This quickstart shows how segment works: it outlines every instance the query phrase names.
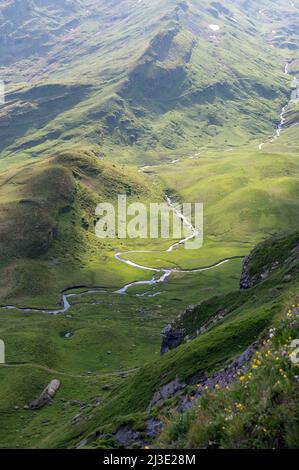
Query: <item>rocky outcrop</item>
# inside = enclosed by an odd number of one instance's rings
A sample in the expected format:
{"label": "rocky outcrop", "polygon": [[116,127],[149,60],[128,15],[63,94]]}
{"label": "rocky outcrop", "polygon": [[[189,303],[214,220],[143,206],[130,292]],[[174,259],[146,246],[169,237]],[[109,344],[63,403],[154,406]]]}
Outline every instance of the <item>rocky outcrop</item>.
{"label": "rocky outcrop", "polygon": [[36,400],[32,401],[30,405],[30,409],[35,410],[43,408],[45,406],[50,403],[58,390],[60,386],[60,381],[58,380],[52,380],[47,386]]}
{"label": "rocky outcrop", "polygon": [[148,418],[144,424],[144,428],[136,430],[133,428],[133,424],[131,423],[124,424],[119,427],[113,436],[116,441],[120,446],[125,448],[134,447],[142,448],[143,446],[157,436],[161,430],[163,424],[158,419],[152,418]]}
{"label": "rocky outcrop", "polygon": [[[179,314],[171,324],[167,325],[161,333],[162,337],[161,354],[162,355],[179,346],[184,343],[189,341],[206,332],[211,327],[223,320],[226,315],[230,313],[231,309],[227,308],[219,309],[219,306],[215,306],[215,311],[204,323],[202,320],[202,315],[200,315],[200,309],[205,307],[203,302],[197,306],[191,305],[187,307],[185,311]],[[189,325],[189,332],[182,325]],[[193,323],[193,331],[190,327],[190,323]]]}
{"label": "rocky outcrop", "polygon": [[186,333],[184,329],[176,328],[175,328],[170,324],[166,326],[162,332],[162,336],[161,355],[162,355],[175,348],[179,346],[184,340]]}
{"label": "rocky outcrop", "polygon": [[150,411],[154,406],[158,406],[162,405],[164,401],[171,397],[175,396],[181,393],[182,393],[186,386],[187,385],[180,380],[181,379],[176,378],[167,384],[163,385],[154,395],[148,406],[148,411]]}
{"label": "rocky outcrop", "polygon": [[126,448],[130,446],[130,444],[135,443],[137,443],[139,439],[139,435],[138,432],[134,431],[132,425],[130,424],[125,424],[120,426],[114,435],[115,440],[119,443],[118,444]]}
{"label": "rocky outcrop", "polygon": [[191,396],[187,395],[182,397],[179,405],[177,409],[180,412],[184,412],[192,407],[194,398],[200,398],[206,389],[213,390],[217,384],[221,390],[222,389],[234,382],[239,374],[247,368],[249,362],[258,348],[258,341],[248,348],[229,365],[209,377],[199,378],[195,376],[191,379],[191,383],[198,386]]}
{"label": "rocky outcrop", "polygon": [[[214,389],[217,384],[220,389],[224,388],[235,381],[238,374],[245,370],[252,357],[258,348],[259,343],[257,341],[249,347],[229,365],[210,376],[203,377],[202,375],[198,376],[193,376],[188,382],[188,384],[181,382],[178,378],[163,386],[155,393],[148,407],[148,412],[155,406],[161,406],[169,397],[177,397],[179,401],[177,408],[177,412],[183,412],[189,409],[193,406],[195,398],[199,398],[207,389]],[[187,387],[196,385],[196,388],[191,395],[186,395],[186,391]]]}
{"label": "rocky outcrop", "polygon": [[[166,400],[172,397],[177,397],[178,401],[177,410],[180,414],[191,408],[195,404],[194,399],[199,397],[209,389],[214,389],[217,384],[221,389],[235,381],[237,376],[246,369],[248,363],[258,348],[258,341],[248,348],[229,365],[210,376],[206,377],[199,377],[193,376],[188,383],[184,383],[178,378],[162,386],[154,395],[146,411],[151,411],[154,407],[163,405]],[[126,423],[119,426],[113,436],[118,445],[125,448],[130,448],[134,447],[141,448],[150,442],[161,432],[162,426],[162,421],[152,417],[146,420],[141,428],[135,429],[133,423]],[[187,393],[187,387],[196,386],[191,395]],[[81,441],[76,448],[86,445],[86,441]]]}
{"label": "rocky outcrop", "polygon": [[240,282],[240,289],[245,289],[252,288],[254,285],[254,280],[249,274],[249,269],[250,257],[248,256],[246,256],[243,261],[243,267]]}
{"label": "rocky outcrop", "polygon": [[162,427],[162,422],[157,419],[151,418],[146,421],[146,435],[151,438],[152,438],[159,434],[160,431]]}
{"label": "rocky outcrop", "polygon": [[266,240],[255,247],[248,256],[244,258],[243,267],[240,283],[241,290],[245,289],[249,289],[262,282],[268,279],[274,271],[281,269],[285,270],[284,279],[287,283],[292,280],[294,276],[298,274],[299,252],[299,235],[298,231],[291,235],[280,237],[273,237]]}
{"label": "rocky outcrop", "polygon": [[211,326],[214,326],[225,318],[225,316],[231,311],[228,309],[224,309],[214,315],[204,323],[203,324],[196,332],[196,336],[199,336],[206,332]]}
{"label": "rocky outcrop", "polygon": [[250,275],[250,268],[251,254],[250,256],[245,257],[243,263],[243,268],[240,281],[240,290],[249,289],[253,287],[259,283],[267,279],[272,271],[280,266],[278,262],[273,262],[270,267],[267,266],[263,267],[262,271]]}
{"label": "rocky outcrop", "polygon": [[[252,250],[250,254],[244,258],[242,272],[240,280],[240,290],[250,289],[270,278],[275,271],[282,270],[282,281],[286,283],[292,281],[298,275],[299,269],[299,246],[298,241],[299,235],[295,234],[290,241],[287,237],[277,238],[271,238],[260,244]],[[195,306],[191,305],[183,312],[176,317],[171,324],[167,325],[162,332],[162,336],[161,355],[162,355],[188,341],[201,335],[211,328],[219,323],[236,308],[241,306],[238,295],[234,301],[227,302],[224,296],[222,304],[216,296],[213,303],[213,298],[208,301],[204,301]]]}

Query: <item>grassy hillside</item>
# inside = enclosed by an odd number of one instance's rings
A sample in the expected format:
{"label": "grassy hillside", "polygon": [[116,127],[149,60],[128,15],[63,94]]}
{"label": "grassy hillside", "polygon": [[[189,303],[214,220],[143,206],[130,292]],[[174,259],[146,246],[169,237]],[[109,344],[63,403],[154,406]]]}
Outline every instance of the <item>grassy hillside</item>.
{"label": "grassy hillside", "polygon": [[[55,306],[60,290],[74,285],[105,286],[120,286],[126,282],[151,278],[153,273],[134,269],[118,262],[113,257],[117,251],[155,249],[157,253],[128,253],[124,258],[151,267],[193,269],[211,265],[225,258],[246,255],[254,244],[271,234],[282,232],[287,228],[294,231],[298,226],[298,164],[292,154],[273,154],[240,151],[217,154],[203,152],[195,159],[185,158],[175,164],[152,167],[150,175],[110,164],[105,158],[97,158],[91,153],[68,152],[47,160],[11,170],[2,174],[1,198],[1,269],[9,281],[1,289],[1,305],[12,303],[24,306]],[[165,240],[98,240],[94,232],[96,202],[110,200],[115,202],[118,194],[127,194],[129,199],[147,203],[162,199],[162,191],[172,192],[176,200],[204,202],[204,246],[199,250],[176,249],[169,253],[162,252],[172,242]],[[192,273],[186,276],[186,282],[191,282]]]}
{"label": "grassy hillside", "polygon": [[[178,416],[175,412],[167,418],[167,424],[161,436],[155,444],[160,448],[194,448],[265,449],[298,448],[298,395],[299,391],[298,380],[298,367],[292,364],[290,356],[295,353],[290,341],[298,336],[298,313],[299,303],[293,303],[280,317],[272,331],[243,373],[240,373],[235,383],[220,391],[216,385],[214,389],[203,391],[201,399],[193,401],[193,410]],[[293,297],[295,302],[299,297]]]}
{"label": "grassy hillside", "polygon": [[[209,384],[199,383],[196,391],[191,392],[190,398],[192,406],[190,411],[180,414],[174,410],[170,412],[165,420],[165,428],[154,445],[163,448],[237,448],[257,449],[298,448],[298,395],[299,391],[298,378],[298,365],[296,361],[296,345],[292,342],[298,337],[299,319],[299,311],[298,296],[295,290],[293,296],[290,291],[289,303],[276,314],[272,325],[243,367],[239,368],[233,382],[227,382],[228,372]],[[293,279],[298,278],[298,232],[290,236],[267,240],[253,251],[249,259],[248,274],[253,279],[265,279],[262,285],[267,283],[266,279],[282,266],[284,270],[283,282],[288,283]],[[178,318],[173,324],[173,328],[183,328],[193,338],[209,316],[212,308],[216,311],[212,301],[203,303],[193,310]],[[240,299],[227,295],[222,303],[220,312],[214,317],[218,319],[230,315],[231,310],[236,308]],[[277,285],[276,289],[283,289]],[[210,323],[209,328],[213,328]]]}
{"label": "grassy hillside", "polygon": [[[280,139],[274,139],[282,108],[289,100],[298,66],[298,9],[289,0],[175,0],[70,0],[0,0],[0,77],[6,84],[6,101],[0,109],[0,331],[6,347],[6,365],[0,368],[0,415],[5,417],[0,433],[0,446],[5,448],[126,447],[298,447],[298,419],[295,403],[298,397],[296,370],[282,352],[286,349],[289,336],[297,336],[297,311],[298,297],[298,102],[289,103]],[[204,246],[199,250],[186,250],[181,246],[165,253],[173,239],[97,239],[95,232],[97,202],[117,202],[117,194],[126,194],[130,202],[161,202],[167,193],[176,202],[204,202]],[[198,386],[227,367],[255,344],[262,367],[245,370],[243,379],[224,391],[215,386],[200,399]],[[126,251],[124,258],[147,267],[177,270],[162,283],[132,286],[124,296],[114,292],[129,282],[148,280],[161,274],[120,263],[114,254]],[[161,333],[167,324],[185,331],[180,346],[160,357]],[[61,379],[61,387],[51,404],[35,412],[28,407],[52,379]],[[253,288],[239,290],[243,259],[257,245],[245,266]],[[61,295],[68,291],[69,310],[59,314],[49,311],[62,303]],[[177,415],[177,406],[197,404],[188,414]],[[233,259],[211,270],[191,272],[229,258]],[[120,443],[115,432],[124,428],[129,437],[126,443]],[[156,424],[165,426],[161,435],[155,436],[147,429]],[[149,407],[155,395],[166,389],[173,391]],[[269,328],[276,328],[275,340],[269,344]]]}
{"label": "grassy hillside", "polygon": [[[185,156],[170,164],[152,166],[144,170],[156,174],[162,180],[165,188],[181,201],[204,202],[204,244],[202,249],[195,252],[191,250],[182,250],[164,254],[129,254],[130,259],[136,262],[146,261],[148,266],[169,266],[175,262],[179,267],[192,269],[201,266],[206,266],[229,256],[246,255],[253,245],[271,234],[283,232],[287,229],[295,230],[298,226],[298,159],[296,154],[285,152],[267,152],[247,149],[221,153],[203,150],[195,156]],[[296,144],[297,138],[292,141]]]}
{"label": "grassy hillside", "polygon": [[[172,394],[158,406],[149,411],[148,406],[154,394],[164,384],[168,384],[175,379],[188,385],[186,393],[191,396],[200,380],[221,369],[239,355],[255,341],[262,341],[270,327],[279,328],[292,299],[295,299],[298,286],[298,233],[290,247],[287,243],[282,250],[283,257],[277,257],[277,252],[275,247],[271,256],[267,255],[267,263],[263,268],[275,263],[275,267],[266,280],[249,290],[234,293],[227,297],[220,296],[202,305],[209,317],[213,318],[223,306],[232,305],[226,316],[213,324],[208,330],[191,341],[178,347],[161,358],[147,364],[131,378],[127,379],[107,397],[97,411],[92,416],[88,411],[82,414],[80,421],[75,427],[67,425],[53,433],[39,444],[43,446],[72,446],[87,436],[89,445],[95,447],[99,446],[116,445],[112,434],[121,423],[129,423],[137,431],[144,432],[144,422],[150,418],[162,418],[178,404],[180,399],[178,394]],[[282,332],[284,341],[291,330],[287,329]],[[290,377],[297,371],[292,370]],[[254,253],[251,260],[255,262]],[[291,324],[288,328],[295,328]],[[215,307],[209,309],[209,305]]]}
{"label": "grassy hillside", "polygon": [[17,302],[21,305],[50,307],[57,304],[59,292],[73,285],[91,285],[116,286],[127,280],[134,280],[134,273],[124,265],[120,268],[110,253],[120,247],[122,242],[116,239],[111,241],[101,240],[96,237],[94,227],[96,222],[95,209],[98,202],[109,200],[115,202],[118,194],[126,194],[131,200],[140,198],[158,200],[162,197],[159,187],[149,188],[145,178],[133,170],[117,167],[87,151],[62,153],[51,158],[2,173],[0,184],[0,267],[2,275],[8,280],[1,288],[1,304],[7,304]]}
{"label": "grassy hillside", "polygon": [[[47,156],[50,150],[62,150],[71,146],[92,145],[95,151],[104,151],[108,156],[126,162],[151,162],[169,156],[195,151],[201,146],[216,148],[231,148],[270,135],[278,120],[278,115],[289,94],[290,80],[283,72],[285,60],[296,57],[296,50],[286,45],[297,39],[294,10],[288,1],[280,0],[275,1],[277,16],[266,0],[262,16],[257,5],[233,0],[226,3],[194,0],[181,2],[145,0],[139,3],[132,0],[102,2],[77,0],[71,3],[62,0],[54,2],[24,1],[8,0],[0,2],[0,14],[3,20],[1,46],[0,73],[7,86],[6,104],[0,108],[1,161],[2,167],[35,156]],[[272,33],[279,29],[279,40]]]}

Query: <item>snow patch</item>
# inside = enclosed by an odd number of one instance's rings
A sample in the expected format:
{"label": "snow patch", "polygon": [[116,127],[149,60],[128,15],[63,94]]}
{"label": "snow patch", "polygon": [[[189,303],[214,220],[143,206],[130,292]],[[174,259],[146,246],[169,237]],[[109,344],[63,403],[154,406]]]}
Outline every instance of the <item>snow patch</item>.
{"label": "snow patch", "polygon": [[218,31],[220,30],[220,26],[215,24],[211,24],[210,23],[209,28],[214,31]]}

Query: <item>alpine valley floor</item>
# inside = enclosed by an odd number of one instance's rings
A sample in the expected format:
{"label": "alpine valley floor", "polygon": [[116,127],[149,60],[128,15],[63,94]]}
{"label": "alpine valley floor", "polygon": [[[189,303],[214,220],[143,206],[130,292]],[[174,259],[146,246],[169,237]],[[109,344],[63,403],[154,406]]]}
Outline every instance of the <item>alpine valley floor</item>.
{"label": "alpine valley floor", "polygon": [[[299,158],[298,121],[298,4],[286,0],[258,1],[229,0],[220,2],[204,1],[74,1],[71,8],[66,0],[51,2],[0,0],[1,33],[0,71],[8,87],[7,100],[0,108],[0,338],[5,341],[6,363],[0,366],[0,448],[269,448],[299,448],[298,368],[291,360],[291,341],[298,337]],[[204,202],[204,244],[200,250],[187,250],[174,239],[98,239],[95,232],[97,202],[116,203],[118,194],[125,194],[130,202],[163,202],[167,196],[169,203]],[[52,380],[61,381],[55,396],[40,408],[30,406]],[[167,343],[167,352],[161,356],[162,340]]]}

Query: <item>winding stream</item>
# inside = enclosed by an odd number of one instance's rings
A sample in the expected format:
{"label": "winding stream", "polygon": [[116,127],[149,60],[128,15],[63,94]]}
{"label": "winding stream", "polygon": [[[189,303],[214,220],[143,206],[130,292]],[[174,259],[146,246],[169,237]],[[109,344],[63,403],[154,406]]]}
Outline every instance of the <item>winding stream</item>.
{"label": "winding stream", "polygon": [[[281,136],[281,134],[286,122],[286,114],[289,108],[290,103],[299,100],[299,79],[296,77],[294,77],[293,84],[294,89],[291,94],[289,102],[282,108],[280,115],[280,122],[276,130],[276,135],[275,133],[274,137],[267,141],[262,143],[258,146],[259,150],[263,150],[262,149],[266,144],[271,143],[272,143]],[[284,70],[286,75],[290,75],[289,68],[289,67],[292,62],[288,61],[285,66]]]}
{"label": "winding stream", "polygon": [[[173,273],[197,273],[202,272],[216,268],[234,259],[240,259],[244,256],[237,256],[228,258],[221,260],[214,264],[209,266],[192,269],[166,268],[156,268],[138,264],[132,261],[125,259],[124,256],[128,254],[141,253],[163,253],[163,252],[154,250],[148,251],[149,250],[119,252],[114,255],[116,260],[127,265],[143,271],[149,271],[154,273],[153,277],[149,280],[144,280],[132,282],[113,292],[113,294],[126,294],[129,289],[136,286],[151,286],[164,283]],[[103,288],[95,287],[80,293],[72,293],[72,291],[78,287],[71,287],[62,294],[62,308],[54,310],[47,309],[23,308],[11,305],[0,306],[0,310],[13,310],[34,313],[43,313],[51,315],[58,315],[63,314],[71,308],[69,298],[104,292]],[[171,252],[177,247],[199,235],[197,230],[178,209],[169,196],[166,195],[165,197],[168,204],[182,221],[184,225],[191,233],[181,240],[170,245],[164,252],[165,253]],[[285,116],[289,106],[290,102],[299,100],[299,78],[294,77],[294,87],[298,86],[292,92],[289,103],[283,107],[280,116],[280,122],[277,128],[275,136],[269,141],[260,144],[258,149],[262,150],[263,146],[274,141],[275,139],[279,138],[284,127],[286,120]],[[152,294],[145,292],[136,296],[146,296],[152,297],[161,293]],[[289,69],[290,61],[285,64],[285,74],[289,74]]]}
{"label": "winding stream", "polygon": [[[152,279],[132,282],[113,292],[113,294],[126,294],[129,289],[136,286],[150,286],[163,283],[174,273],[196,273],[214,269],[234,259],[243,258],[243,256],[236,256],[221,260],[210,266],[203,267],[192,269],[166,268],[156,268],[138,264],[123,257],[128,254],[139,253],[162,253],[158,251],[145,251],[129,251],[116,253],[114,256],[117,261],[125,264],[139,270],[148,271],[153,273]],[[3,306],[0,305],[0,310],[14,310],[28,312],[44,313],[52,315],[56,315],[63,314],[71,308],[69,301],[70,298],[97,293],[106,293],[105,288],[95,287],[91,288],[83,292],[77,293],[72,293],[78,286],[67,289],[62,294],[62,307],[56,310],[28,308],[23,308],[11,305]],[[294,89],[291,94],[290,101],[282,109],[280,115],[280,122],[276,130],[276,134],[271,140],[259,144],[258,149],[262,150],[263,146],[274,141],[280,137],[286,122],[286,114],[291,102],[299,100],[299,79],[294,77],[293,85]],[[178,209],[168,195],[165,195],[168,204],[183,222],[185,227],[190,230],[190,234],[181,240],[170,245],[164,252],[165,253],[171,252],[175,248],[181,245],[197,236],[198,232],[195,228]],[[138,296],[147,296],[152,297],[161,293],[152,294],[145,291],[143,294],[135,294]],[[286,75],[288,75],[291,62],[287,61],[284,70]],[[259,15],[265,15],[264,10],[260,10]],[[170,162],[173,164],[177,163],[177,159]],[[295,4],[290,0],[291,5],[295,8]],[[139,171],[143,171],[142,167]],[[82,289],[84,286],[80,286]]]}
{"label": "winding stream", "polygon": [[[173,251],[173,249],[181,245],[199,235],[198,231],[186,217],[184,216],[173,202],[170,197],[166,195],[165,198],[168,204],[176,214],[183,222],[184,225],[191,233],[181,240],[172,244],[165,251],[150,250],[152,251],[147,250],[119,252],[114,255],[116,260],[127,265],[140,270],[155,272],[152,279],[132,282],[113,292],[113,294],[126,294],[131,287],[140,286],[150,286],[163,283],[174,273],[196,273],[214,269],[234,259],[242,259],[244,256],[236,256],[220,260],[214,264],[209,266],[191,269],[167,268],[154,268],[138,264],[124,258],[124,255],[136,253],[167,253]],[[106,292],[101,288],[95,287],[80,293],[71,293],[71,291],[79,287],[71,287],[62,294],[62,299],[63,307],[56,310],[43,309],[23,308],[11,305],[5,306],[0,306],[0,309],[5,310],[14,310],[35,313],[43,313],[51,315],[58,315],[63,314],[68,311],[71,307],[69,300],[72,297],[77,297],[85,295]],[[147,294],[146,292],[143,294],[135,294],[138,296],[153,296],[159,294]]]}

